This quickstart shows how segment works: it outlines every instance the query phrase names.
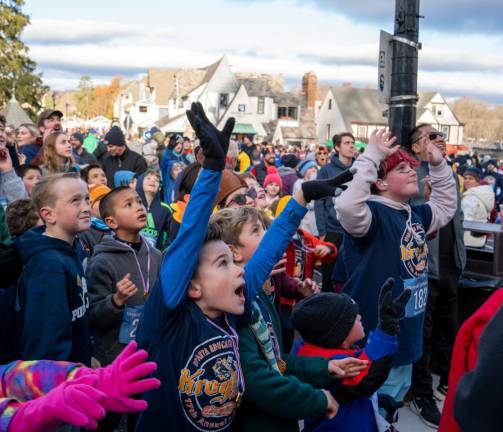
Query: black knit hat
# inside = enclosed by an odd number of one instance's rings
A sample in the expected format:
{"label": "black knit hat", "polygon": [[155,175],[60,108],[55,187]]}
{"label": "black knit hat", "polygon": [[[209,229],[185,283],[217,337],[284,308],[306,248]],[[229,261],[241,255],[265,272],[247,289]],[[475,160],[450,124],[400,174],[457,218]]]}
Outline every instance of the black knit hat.
{"label": "black knit hat", "polygon": [[318,293],[302,300],[295,307],[292,314],[292,319],[294,327],[300,334],[305,342],[319,347],[332,349],[339,348],[350,332],[355,322],[358,312],[358,306],[350,297],[345,294],[327,293]]}
{"label": "black knit hat", "polygon": [[284,166],[287,167],[295,169],[299,163],[300,161],[296,156],[295,154],[286,154],[282,156],[281,161]]}
{"label": "black knit hat", "polygon": [[108,144],[118,146],[126,146],[125,137],[121,129],[117,126],[113,126],[107,133],[105,136],[104,143],[108,145]]}

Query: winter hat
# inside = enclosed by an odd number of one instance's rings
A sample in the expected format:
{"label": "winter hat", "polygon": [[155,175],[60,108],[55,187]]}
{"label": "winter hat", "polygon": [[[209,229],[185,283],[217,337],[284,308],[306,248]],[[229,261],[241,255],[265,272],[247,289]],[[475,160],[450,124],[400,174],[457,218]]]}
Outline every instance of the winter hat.
{"label": "winter hat", "polygon": [[311,159],[306,159],[299,164],[297,169],[298,169],[300,175],[303,177],[309,169],[314,167],[315,169],[317,166],[317,165],[315,161]]}
{"label": "winter hat", "polygon": [[84,136],[83,134],[79,132],[76,132],[71,135],[71,136],[76,139],[82,144],[83,144],[84,140]]}
{"label": "winter hat", "polygon": [[265,177],[264,182],[264,189],[270,183],[275,183],[281,188],[283,184],[281,178],[278,173],[277,169],[274,167],[270,167],[267,169],[268,175]]}
{"label": "winter hat", "polygon": [[476,178],[480,181],[480,180],[482,177],[482,172],[479,168],[475,167],[469,167],[465,169],[463,173],[463,176],[468,174]]}
{"label": "winter hat", "polygon": [[300,161],[295,154],[286,154],[282,156],[281,161],[284,166],[287,167],[295,169],[299,163]]}
{"label": "winter hat", "polygon": [[219,190],[216,198],[215,205],[219,205],[223,203],[226,198],[232,193],[237,190],[243,187],[247,188],[246,182],[239,177],[235,172],[229,169],[224,169],[222,172],[222,178]]}
{"label": "winter hat", "polygon": [[305,342],[319,347],[332,349],[339,348],[350,332],[355,322],[358,312],[358,305],[350,297],[345,294],[341,294],[323,292],[311,296],[300,301],[295,307],[292,313],[292,321],[295,328],[300,334]]}
{"label": "winter hat", "polygon": [[105,136],[104,141],[106,145],[124,146],[126,145],[124,133],[122,131],[118,126],[113,126],[107,133]]}
{"label": "winter hat", "polygon": [[127,186],[129,186],[129,184],[132,180],[137,174],[131,171],[123,170],[118,170],[114,175],[114,187]]}
{"label": "winter hat", "polygon": [[104,185],[97,185],[93,187],[92,187],[89,192],[90,198],[90,204],[92,208],[94,204],[101,199],[110,192],[111,192],[111,190],[108,186]]}

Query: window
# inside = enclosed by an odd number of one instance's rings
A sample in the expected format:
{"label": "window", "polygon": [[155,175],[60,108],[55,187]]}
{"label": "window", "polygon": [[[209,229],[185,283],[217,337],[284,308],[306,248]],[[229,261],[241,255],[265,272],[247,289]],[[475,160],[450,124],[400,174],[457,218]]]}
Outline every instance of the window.
{"label": "window", "polygon": [[363,125],[359,125],[357,129],[357,137],[360,138],[367,138],[367,126]]}
{"label": "window", "polygon": [[448,142],[450,133],[450,127],[448,126],[441,126],[441,130],[444,135],[444,138],[446,142]]}
{"label": "window", "polygon": [[278,107],[278,118],[289,119],[297,119],[297,107]]}
{"label": "window", "polygon": [[328,110],[332,110],[332,99],[329,99]]}
{"label": "window", "polygon": [[167,108],[159,108],[159,118],[165,117],[169,115],[169,109]]}
{"label": "window", "polygon": [[288,107],[288,117],[297,119],[297,108],[295,107]]}
{"label": "window", "polygon": [[278,107],[278,118],[283,118],[287,117],[288,113],[288,108],[286,107]]}
{"label": "window", "polygon": [[329,140],[331,139],[331,125],[329,124],[327,124],[327,134],[326,139]]}
{"label": "window", "polygon": [[238,112],[243,113],[246,111],[246,105],[244,104],[238,104]]}
{"label": "window", "polygon": [[219,103],[221,108],[227,108],[228,104],[228,94],[220,94]]}
{"label": "window", "polygon": [[443,106],[438,104],[434,104],[436,105],[432,105],[432,112],[434,116],[442,116],[443,110]]}
{"label": "window", "polygon": [[265,103],[265,99],[264,97],[260,97],[258,98],[257,107],[257,114],[264,114]]}
{"label": "window", "polygon": [[147,106],[143,105],[139,106],[139,112],[144,113],[146,113],[148,110]]}

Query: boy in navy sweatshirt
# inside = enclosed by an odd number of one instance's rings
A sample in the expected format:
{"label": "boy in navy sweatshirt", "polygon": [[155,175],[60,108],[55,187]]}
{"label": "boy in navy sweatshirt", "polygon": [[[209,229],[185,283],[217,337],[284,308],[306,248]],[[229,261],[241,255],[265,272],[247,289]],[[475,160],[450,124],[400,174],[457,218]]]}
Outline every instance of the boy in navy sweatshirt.
{"label": "boy in navy sweatshirt", "polygon": [[79,178],[78,174],[64,173],[44,178],[33,187],[32,198],[44,225],[30,230],[17,240],[17,247],[24,263],[24,267],[19,283],[19,303],[23,319],[22,340],[22,358],[28,360],[42,359],[78,362],[90,365],[91,356],[90,329],[88,314],[89,301],[85,277],[81,262],[83,255],[79,242],[75,241],[75,237],[78,233],[89,229],[91,216],[87,185]]}
{"label": "boy in navy sweatshirt", "polygon": [[347,278],[343,291],[357,302],[362,313],[362,322],[366,328],[375,328],[377,323],[377,306],[379,289],[387,277],[393,277],[396,282],[394,289],[395,296],[407,288],[412,289],[412,295],[405,309],[405,316],[400,326],[398,349],[393,361],[393,367],[386,382],[379,392],[401,401],[410,386],[412,364],[422,357],[423,323],[428,294],[427,249],[426,236],[447,224],[454,214],[457,206],[456,187],[452,172],[437,147],[430,143],[428,150],[432,191],[430,201],[423,205],[411,206],[407,202],[417,194],[417,176],[414,170],[419,162],[395,145],[396,138],[381,130],[373,133],[369,140],[369,145],[353,165],[358,171],[348,188],[336,199],[337,216],[346,233],[341,254]]}
{"label": "boy in navy sweatshirt", "polygon": [[363,349],[354,345],[366,336],[358,310],[358,305],[346,294],[326,293],[316,294],[299,302],[294,309],[292,319],[303,340],[298,342],[295,350],[299,356],[322,356],[329,359],[340,359],[352,357],[369,360],[368,366],[356,376],[344,379],[331,388],[332,394],[340,404],[339,411],[334,419],[305,420],[305,432],[313,431],[354,432],[382,432],[389,429],[389,425],[377,412],[377,399],[374,394],[386,379],[390,370],[392,357],[396,351],[398,344],[396,335],[399,330],[399,321],[403,314],[405,306],[411,294],[411,290],[404,290],[393,302],[392,295],[394,280],[390,277],[381,288],[379,299],[377,328],[371,332]]}

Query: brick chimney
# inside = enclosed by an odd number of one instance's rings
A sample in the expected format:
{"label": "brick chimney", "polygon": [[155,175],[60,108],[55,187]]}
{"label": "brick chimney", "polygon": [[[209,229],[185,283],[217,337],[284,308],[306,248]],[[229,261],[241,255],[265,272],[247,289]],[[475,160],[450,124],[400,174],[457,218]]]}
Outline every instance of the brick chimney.
{"label": "brick chimney", "polygon": [[301,92],[305,106],[314,110],[316,101],[317,93],[317,78],[316,73],[312,71],[304,74],[302,81],[302,92]]}

